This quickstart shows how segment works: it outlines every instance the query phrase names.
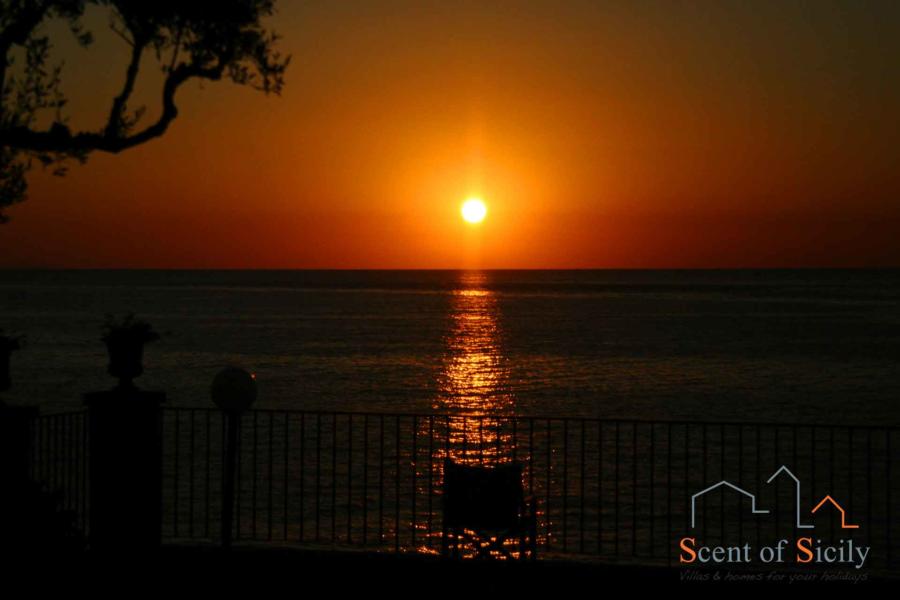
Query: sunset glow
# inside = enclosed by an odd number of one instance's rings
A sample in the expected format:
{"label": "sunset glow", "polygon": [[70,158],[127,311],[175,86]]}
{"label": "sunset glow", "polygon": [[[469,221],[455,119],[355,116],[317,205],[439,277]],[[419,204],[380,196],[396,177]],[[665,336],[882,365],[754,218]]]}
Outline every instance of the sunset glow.
{"label": "sunset glow", "polygon": [[[388,8],[350,9],[339,3],[281,3],[272,25],[280,35],[279,48],[294,57],[281,97],[267,96],[224,82],[187,85],[178,95],[178,117],[166,135],[124,154],[96,154],[61,178],[36,168],[31,175],[31,200],[8,210],[12,221],[0,232],[0,265],[10,267],[249,268],[463,268],[472,244],[464,235],[491,231],[477,243],[480,268],[694,268],[893,265],[900,254],[900,183],[896,167],[900,90],[891,59],[900,54],[896,3],[851,3],[841,11],[800,3],[656,3],[651,11],[632,4],[537,2],[522,10],[503,3],[437,3],[426,10],[418,3],[400,1]],[[61,25],[53,55],[65,63],[64,82],[75,127],[97,128],[119,90],[129,47],[109,30],[102,10],[85,18],[97,41],[90,49],[79,48]],[[487,202],[487,216],[478,227],[460,217],[460,204],[474,192]],[[159,99],[149,69],[131,104],[159,112]],[[120,61],[97,68],[108,56]]]}

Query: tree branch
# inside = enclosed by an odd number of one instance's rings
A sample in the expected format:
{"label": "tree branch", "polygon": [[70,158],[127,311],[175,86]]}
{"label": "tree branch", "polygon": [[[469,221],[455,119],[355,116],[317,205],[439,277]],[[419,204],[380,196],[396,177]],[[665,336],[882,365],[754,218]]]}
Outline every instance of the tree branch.
{"label": "tree branch", "polygon": [[126,107],[127,101],[133,91],[141,60],[141,57],[147,44],[142,40],[135,39],[132,48],[131,58],[126,72],[126,76],[121,93],[114,99],[105,130],[106,137],[117,137],[123,132],[124,126],[123,113]]}
{"label": "tree branch", "polygon": [[67,127],[59,123],[54,124],[48,131],[34,131],[22,125],[0,130],[0,147],[10,147],[34,152],[82,153],[97,150],[113,153],[117,153],[141,144],[162,135],[178,114],[175,98],[178,88],[189,79],[196,78],[216,81],[221,79],[226,63],[222,61],[212,68],[194,64],[181,64],[166,77],[162,97],[162,113],[157,121],[140,132],[129,136],[109,135],[108,129],[102,133],[88,132],[71,133]]}

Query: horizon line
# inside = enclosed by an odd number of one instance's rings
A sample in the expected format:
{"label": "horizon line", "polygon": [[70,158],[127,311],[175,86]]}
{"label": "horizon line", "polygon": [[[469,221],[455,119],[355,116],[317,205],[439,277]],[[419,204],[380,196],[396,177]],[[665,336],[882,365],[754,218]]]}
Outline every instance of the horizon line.
{"label": "horizon line", "polygon": [[370,272],[398,271],[421,272],[452,272],[469,271],[482,272],[527,271],[625,271],[633,272],[670,271],[712,272],[731,271],[885,271],[900,270],[900,264],[893,266],[793,266],[775,267],[769,266],[749,267],[745,266],[737,267],[484,267],[322,267],[197,267],[193,266],[177,267],[158,267],[70,266],[0,266],[0,271],[8,272],[19,271],[181,271],[185,272],[198,271],[232,271],[236,272],[259,271],[279,272],[296,271],[322,271]]}

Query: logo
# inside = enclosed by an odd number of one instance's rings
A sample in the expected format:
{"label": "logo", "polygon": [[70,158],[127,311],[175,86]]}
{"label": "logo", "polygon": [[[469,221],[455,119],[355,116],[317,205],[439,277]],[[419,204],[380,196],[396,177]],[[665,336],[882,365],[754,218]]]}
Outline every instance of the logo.
{"label": "logo", "polygon": [[[793,540],[781,539],[775,543],[754,549],[749,542],[730,546],[721,545],[711,546],[698,543],[697,536],[684,536],[679,543],[679,563],[687,564],[725,563],[729,564],[752,563],[757,559],[764,564],[793,562],[798,565],[822,564],[851,565],[856,569],[861,569],[865,563],[871,548],[849,539],[841,539],[835,544],[828,544],[811,532],[806,536],[800,536]],[[809,509],[805,510],[801,503],[801,481],[783,464],[767,479],[766,484],[771,484],[781,475],[793,481],[794,493],[794,525],[797,530],[815,530],[815,525],[809,522],[806,518],[828,508],[833,508],[840,516],[840,530],[858,530],[860,526],[849,521],[847,512],[841,504],[828,493]],[[752,515],[769,515],[771,510],[759,506],[756,495],[726,480],[722,480],[693,494],[690,500],[690,528],[695,529],[697,525],[697,505],[700,498],[716,489],[731,490],[750,500],[750,510]],[[794,549],[793,557],[786,556],[789,545]]]}

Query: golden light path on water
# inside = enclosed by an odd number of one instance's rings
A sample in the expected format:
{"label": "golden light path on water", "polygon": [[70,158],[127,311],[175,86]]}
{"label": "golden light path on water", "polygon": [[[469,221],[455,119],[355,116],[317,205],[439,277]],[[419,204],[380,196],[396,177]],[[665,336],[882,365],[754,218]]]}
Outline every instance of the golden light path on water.
{"label": "golden light path on water", "polygon": [[[497,293],[489,288],[488,274],[476,271],[468,271],[460,274],[457,287],[451,292],[449,322],[443,341],[444,347],[438,379],[438,390],[432,405],[435,414],[446,415],[439,423],[420,423],[420,433],[426,440],[434,436],[437,447],[431,468],[439,486],[443,476],[443,459],[448,458],[458,463],[489,466],[512,461],[527,461],[526,448],[515,448],[515,397],[510,386],[511,374],[509,359],[504,350]],[[429,530],[426,522],[413,524],[424,540]],[[417,546],[419,552],[436,553],[435,547],[426,542]],[[463,556],[474,556],[475,546],[464,543],[461,552]],[[512,536],[506,544],[513,553],[517,552],[516,539]],[[440,531],[431,534],[435,540],[440,541]],[[494,551],[490,552],[497,558],[505,557]],[[430,493],[430,488],[422,488],[423,493]]]}
{"label": "golden light path on water", "polygon": [[504,418],[514,415],[514,398],[509,388],[510,371],[507,358],[503,351],[496,293],[487,288],[487,276],[484,272],[471,271],[460,274],[459,288],[452,292],[449,332],[445,335],[445,350],[439,382],[439,391],[434,404],[435,412],[452,415],[449,424],[449,456],[458,462],[477,463],[490,463],[509,461],[512,439]]}

